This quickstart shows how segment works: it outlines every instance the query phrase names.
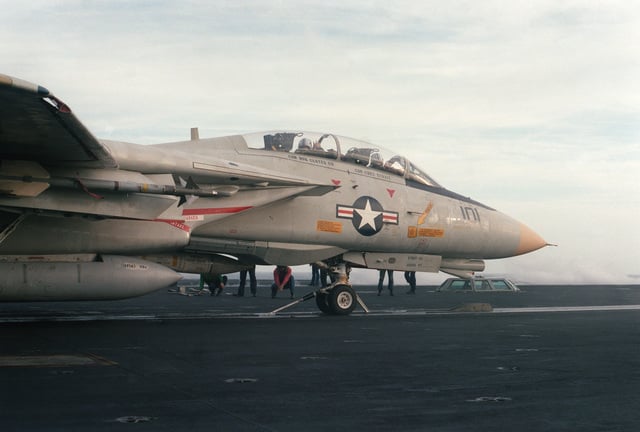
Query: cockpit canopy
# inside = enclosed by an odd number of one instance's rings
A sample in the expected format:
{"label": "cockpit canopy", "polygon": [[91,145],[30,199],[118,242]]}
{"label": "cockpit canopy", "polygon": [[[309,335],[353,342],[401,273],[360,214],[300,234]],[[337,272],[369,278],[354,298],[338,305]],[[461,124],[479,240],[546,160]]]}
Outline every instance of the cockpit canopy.
{"label": "cockpit canopy", "polygon": [[388,150],[371,144],[367,142],[331,134],[308,132],[278,132],[272,132],[247,134],[243,136],[249,148],[271,151],[286,152],[339,160],[346,162],[360,165],[364,167],[382,170],[428,186],[440,188],[441,186],[433,179],[407,159]]}

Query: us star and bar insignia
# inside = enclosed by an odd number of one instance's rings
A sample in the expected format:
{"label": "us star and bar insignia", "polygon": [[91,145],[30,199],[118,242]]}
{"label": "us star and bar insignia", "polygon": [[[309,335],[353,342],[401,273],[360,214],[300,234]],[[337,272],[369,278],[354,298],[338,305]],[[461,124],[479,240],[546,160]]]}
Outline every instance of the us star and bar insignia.
{"label": "us star and bar insignia", "polygon": [[385,211],[382,206],[375,198],[368,196],[362,196],[355,201],[352,206],[342,205],[338,204],[336,208],[336,217],[347,219],[351,219],[354,227],[361,235],[367,236],[371,236],[381,231],[384,224],[391,224],[398,225],[398,212]]}

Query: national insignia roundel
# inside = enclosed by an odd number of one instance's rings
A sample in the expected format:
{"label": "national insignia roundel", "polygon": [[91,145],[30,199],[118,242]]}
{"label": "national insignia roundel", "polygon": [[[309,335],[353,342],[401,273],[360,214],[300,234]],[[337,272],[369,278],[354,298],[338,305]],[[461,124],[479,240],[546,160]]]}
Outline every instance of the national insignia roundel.
{"label": "national insignia roundel", "polygon": [[340,218],[351,219],[354,227],[362,236],[371,236],[376,234],[382,230],[383,224],[398,224],[398,212],[393,212],[385,211],[379,201],[372,197],[368,196],[362,196],[355,201],[352,206],[342,205],[337,205],[336,213],[336,217]]}

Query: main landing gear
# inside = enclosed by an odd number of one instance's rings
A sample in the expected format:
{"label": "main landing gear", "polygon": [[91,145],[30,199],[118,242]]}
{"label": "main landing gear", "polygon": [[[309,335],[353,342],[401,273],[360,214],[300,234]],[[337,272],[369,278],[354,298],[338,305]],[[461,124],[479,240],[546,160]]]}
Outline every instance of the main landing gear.
{"label": "main landing gear", "polygon": [[348,269],[344,262],[330,268],[335,277],[335,281],[331,286],[324,287],[310,293],[295,301],[273,311],[273,315],[297,304],[315,297],[316,304],[323,313],[330,315],[349,315],[355,308],[359,304],[366,313],[370,312],[365,304],[352,287],[348,280]]}

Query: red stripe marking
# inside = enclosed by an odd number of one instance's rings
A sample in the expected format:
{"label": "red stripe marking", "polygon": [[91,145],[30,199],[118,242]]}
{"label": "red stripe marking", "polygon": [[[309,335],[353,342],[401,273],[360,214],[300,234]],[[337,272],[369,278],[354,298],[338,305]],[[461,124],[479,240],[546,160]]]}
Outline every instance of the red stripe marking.
{"label": "red stripe marking", "polygon": [[183,223],[185,222],[181,220],[163,219],[156,219],[153,221],[159,222],[163,222],[182,230],[189,233],[191,228],[187,225]]}
{"label": "red stripe marking", "polygon": [[213,208],[189,209],[184,209],[182,214],[185,216],[200,215],[225,214],[237,213],[245,210],[253,208],[252,206],[244,206],[240,207]]}
{"label": "red stripe marking", "polygon": [[398,215],[394,213],[391,213],[383,212],[383,222],[385,222],[397,224],[398,222]]}

